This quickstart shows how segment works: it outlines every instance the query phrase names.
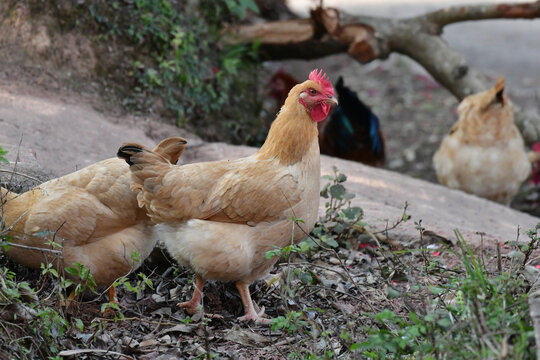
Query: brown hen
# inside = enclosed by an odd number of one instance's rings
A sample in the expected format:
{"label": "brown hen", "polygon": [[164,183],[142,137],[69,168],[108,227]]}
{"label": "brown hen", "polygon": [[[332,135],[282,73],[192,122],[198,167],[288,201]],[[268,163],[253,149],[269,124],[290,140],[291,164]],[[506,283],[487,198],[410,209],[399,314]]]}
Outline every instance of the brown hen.
{"label": "brown hen", "polygon": [[439,182],[448,187],[457,189],[507,205],[509,204],[523,182],[529,175],[531,171],[531,165],[524,147],[524,142],[515,124],[512,105],[504,92],[505,79],[501,77],[492,89],[466,97],[458,106],[459,120],[454,124],[449,133],[443,140],[440,147],[433,157],[434,166]]}
{"label": "brown hen", "polygon": [[[163,157],[136,144],[127,144],[119,149],[118,155],[130,164],[138,194],[139,204],[145,207],[152,220],[158,223],[159,235],[172,255],[180,264],[190,267],[196,274],[196,287],[192,299],[178,305],[191,314],[196,312],[201,302],[203,286],[206,279],[235,282],[244,306],[245,315],[238,320],[268,321],[255,311],[249,292],[249,284],[266,274],[277,259],[265,259],[266,252],[301,240],[314,227],[318,212],[320,167],[317,122],[324,120],[329,113],[331,105],[336,104],[331,84],[322,73],[312,71],[308,80],[294,87],[270,129],[267,139],[259,151],[251,156],[233,161],[221,161],[192,164],[174,167]],[[304,220],[300,226],[293,223],[291,216]]]}
{"label": "brown hen", "polygon": [[[14,194],[1,187],[1,203],[0,214],[9,231],[14,245],[5,253],[14,260],[28,267],[39,269],[42,263],[53,263],[56,268],[71,267],[76,263],[80,263],[90,270],[97,285],[109,287],[115,280],[136,268],[155,246],[156,240],[152,224],[144,211],[137,206],[136,193],[131,190],[131,174],[127,165],[120,159],[112,158],[94,164],[75,172],[44,183],[22,194]],[[176,163],[184,150],[187,142],[182,137],[164,139],[154,150],[172,163]],[[38,248],[52,248],[46,242],[52,240],[62,246],[60,257],[47,252],[16,246],[20,245]],[[116,294],[112,286],[108,291],[111,302]]]}

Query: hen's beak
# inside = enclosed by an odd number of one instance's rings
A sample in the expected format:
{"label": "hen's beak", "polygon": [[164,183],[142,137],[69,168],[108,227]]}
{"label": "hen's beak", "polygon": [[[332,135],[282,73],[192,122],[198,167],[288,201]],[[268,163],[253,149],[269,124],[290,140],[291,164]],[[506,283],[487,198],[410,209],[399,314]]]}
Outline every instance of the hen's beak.
{"label": "hen's beak", "polygon": [[333,96],[331,97],[327,97],[325,100],[326,103],[332,106],[337,106],[338,104],[338,100]]}

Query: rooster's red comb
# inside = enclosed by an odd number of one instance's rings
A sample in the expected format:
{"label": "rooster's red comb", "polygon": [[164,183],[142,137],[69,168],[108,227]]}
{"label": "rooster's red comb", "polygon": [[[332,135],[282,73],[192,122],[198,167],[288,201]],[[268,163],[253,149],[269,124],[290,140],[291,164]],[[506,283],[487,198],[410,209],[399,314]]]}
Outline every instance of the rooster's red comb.
{"label": "rooster's red comb", "polygon": [[309,75],[309,79],[313,81],[318,83],[322,88],[325,93],[330,95],[333,96],[334,92],[333,86],[323,71],[318,69],[314,69]]}

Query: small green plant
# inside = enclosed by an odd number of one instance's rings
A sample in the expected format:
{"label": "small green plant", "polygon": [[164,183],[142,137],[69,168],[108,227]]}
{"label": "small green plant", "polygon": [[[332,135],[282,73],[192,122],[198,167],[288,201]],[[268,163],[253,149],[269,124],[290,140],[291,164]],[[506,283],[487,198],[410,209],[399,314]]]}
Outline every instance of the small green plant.
{"label": "small green plant", "polygon": [[294,311],[290,311],[284,316],[280,316],[272,319],[271,326],[272,331],[283,330],[290,333],[293,333],[301,330],[309,324],[303,319],[305,316],[302,312]]}
{"label": "small green plant", "polygon": [[266,259],[270,259],[276,256],[280,257],[283,256],[287,260],[291,254],[297,254],[304,253],[310,250],[309,245],[304,242],[297,245],[294,244],[288,245],[282,248],[277,247],[273,250],[267,251],[265,255]]}
{"label": "small green plant", "polygon": [[[313,236],[318,239],[325,245],[336,248],[341,244],[350,247],[351,243],[346,240],[354,238],[356,234],[365,224],[362,220],[363,214],[363,210],[359,207],[351,206],[351,201],[356,195],[346,190],[344,184],[347,179],[346,175],[342,173],[341,174],[335,166],[333,168],[334,175],[323,175],[323,179],[330,180],[323,188],[320,193],[321,197],[325,199],[325,216],[319,220],[312,232]],[[312,249],[316,249],[319,245],[308,237],[305,241]]]}
{"label": "small green plant", "polygon": [[3,156],[6,155],[8,152],[4,150],[3,149],[0,145],[0,162],[5,163],[9,163],[9,161]]}
{"label": "small green plant", "polygon": [[88,268],[83,265],[79,263],[74,263],[72,267],[66,267],[65,271],[76,279],[77,286],[76,284],[74,291],[75,296],[81,295],[84,291],[88,290],[95,293],[96,291],[96,283],[91,273]]}
{"label": "small green plant", "polygon": [[137,275],[139,278],[134,286],[127,278],[127,276],[124,276],[117,280],[113,285],[119,287],[117,286],[122,286],[129,292],[135,293],[138,297],[142,295],[143,291],[148,287],[153,289],[153,284],[151,280],[146,275],[142,273],[138,273]]}
{"label": "small green plant", "polygon": [[38,293],[32,288],[28,282],[18,280],[14,272],[4,267],[0,269],[0,312],[7,314],[12,314],[12,318],[3,317],[0,321],[0,350],[4,350],[14,358],[24,359],[29,358],[53,358],[61,349],[60,340],[69,328],[68,322],[60,312],[45,301],[38,299]]}

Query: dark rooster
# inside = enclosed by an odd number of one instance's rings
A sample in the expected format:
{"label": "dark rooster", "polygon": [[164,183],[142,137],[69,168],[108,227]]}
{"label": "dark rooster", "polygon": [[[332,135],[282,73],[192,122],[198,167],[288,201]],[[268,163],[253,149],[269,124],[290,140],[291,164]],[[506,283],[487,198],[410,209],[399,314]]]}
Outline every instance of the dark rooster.
{"label": "dark rooster", "polygon": [[[319,124],[319,143],[321,153],[332,156],[360,162],[373,166],[383,166],[385,159],[385,146],[378,117],[359,99],[357,94],[344,85],[343,77],[339,77],[335,87],[339,104],[328,119]],[[278,109],[281,107],[291,88],[299,82],[280,68],[270,80],[270,95],[277,100]]]}
{"label": "dark rooster", "polygon": [[326,123],[322,123],[319,129],[319,141],[321,152],[328,155],[356,161],[375,166],[383,166],[385,159],[385,151],[383,138],[378,117],[359,99],[356,93],[345,86],[342,77],[339,78],[335,86],[338,97],[339,105],[332,114]]}

